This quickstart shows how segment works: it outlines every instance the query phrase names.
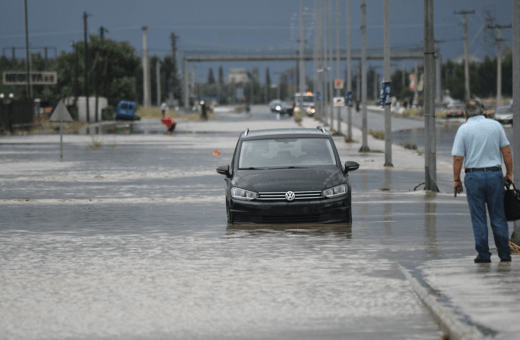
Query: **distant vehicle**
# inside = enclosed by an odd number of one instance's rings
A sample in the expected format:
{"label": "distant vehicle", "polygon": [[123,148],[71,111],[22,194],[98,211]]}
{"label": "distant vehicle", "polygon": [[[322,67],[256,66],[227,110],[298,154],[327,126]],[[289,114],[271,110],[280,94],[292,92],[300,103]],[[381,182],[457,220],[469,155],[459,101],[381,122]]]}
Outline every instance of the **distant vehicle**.
{"label": "distant vehicle", "polygon": [[129,120],[140,120],[140,116],[135,112],[135,102],[131,101],[121,100],[118,104],[116,108],[116,119]]}
{"label": "distant vehicle", "polygon": [[226,176],[226,206],[228,224],[341,224],[347,226],[352,224],[351,191],[348,174],[359,168],[359,164],[348,160],[343,167],[330,132],[318,126],[318,129],[275,129],[252,131],[246,130],[240,136],[230,165],[219,166],[216,172]]}
{"label": "distant vehicle", "polygon": [[315,113],[315,97],[312,92],[307,92],[303,94],[299,93],[295,93],[294,99],[295,105],[294,110],[296,111],[300,111],[305,113],[309,116],[313,116]]}
{"label": "distant vehicle", "polygon": [[484,115],[488,118],[491,119],[493,119],[495,114],[495,109],[493,105],[491,104],[484,103],[483,106]]}
{"label": "distant vehicle", "polygon": [[454,103],[444,111],[446,111],[446,119],[453,118],[463,118],[465,117],[464,112],[465,105],[464,104],[460,102],[455,102],[457,103]]}
{"label": "distant vehicle", "polygon": [[496,109],[494,119],[503,124],[508,123],[513,124],[513,113],[512,106],[501,106]]}
{"label": "distant vehicle", "polygon": [[286,103],[283,101],[277,99],[270,102],[269,104],[271,112],[283,114],[287,112],[287,103]]}

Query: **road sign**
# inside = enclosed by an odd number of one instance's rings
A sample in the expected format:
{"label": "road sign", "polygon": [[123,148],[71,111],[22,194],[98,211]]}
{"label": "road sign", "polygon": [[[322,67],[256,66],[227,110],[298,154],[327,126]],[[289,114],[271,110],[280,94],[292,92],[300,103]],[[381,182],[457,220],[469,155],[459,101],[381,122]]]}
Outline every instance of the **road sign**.
{"label": "road sign", "polygon": [[70,122],[73,121],[73,120],[65,105],[62,100],[60,101],[57,106],[53,113],[49,119],[49,121],[54,122],[58,122],[61,120],[66,122]]}
{"label": "road sign", "polygon": [[354,106],[352,104],[352,92],[347,92],[345,96],[345,106],[350,106],[350,107]]}
{"label": "road sign", "polygon": [[391,105],[391,82],[381,82],[380,89],[380,104],[382,107],[386,105]]}
{"label": "road sign", "polygon": [[[46,71],[44,72],[30,72],[30,80],[32,85],[53,85],[57,84],[57,71]],[[27,85],[27,73],[18,71],[7,71],[3,73],[3,85]]]}
{"label": "road sign", "polygon": [[335,89],[343,89],[343,80],[341,79],[335,79],[334,82]]}
{"label": "road sign", "polygon": [[333,106],[336,107],[341,107],[345,106],[345,98],[343,97],[334,97],[333,100]]}

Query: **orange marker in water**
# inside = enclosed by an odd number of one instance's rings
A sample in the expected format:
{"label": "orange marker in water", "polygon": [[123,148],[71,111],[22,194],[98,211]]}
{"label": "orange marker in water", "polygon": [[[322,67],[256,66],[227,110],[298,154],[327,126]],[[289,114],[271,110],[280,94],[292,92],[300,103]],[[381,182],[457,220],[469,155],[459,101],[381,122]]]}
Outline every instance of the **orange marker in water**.
{"label": "orange marker in water", "polygon": [[215,156],[221,155],[221,153],[220,152],[215,150],[214,153]]}

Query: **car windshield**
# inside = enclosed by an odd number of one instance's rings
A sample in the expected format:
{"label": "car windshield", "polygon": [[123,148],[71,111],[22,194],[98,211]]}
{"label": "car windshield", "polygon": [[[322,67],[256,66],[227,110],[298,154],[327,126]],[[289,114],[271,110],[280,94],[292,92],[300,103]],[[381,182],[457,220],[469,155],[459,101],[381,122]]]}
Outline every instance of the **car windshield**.
{"label": "car windshield", "polygon": [[464,104],[454,104],[451,109],[452,110],[460,110],[464,109]]}
{"label": "car windshield", "polygon": [[300,167],[322,165],[336,165],[333,149],[329,139],[323,138],[282,138],[278,139],[268,139],[243,141],[239,161],[239,169],[263,168],[296,167]]}
{"label": "car windshield", "polygon": [[314,96],[303,96],[303,102],[314,102]]}

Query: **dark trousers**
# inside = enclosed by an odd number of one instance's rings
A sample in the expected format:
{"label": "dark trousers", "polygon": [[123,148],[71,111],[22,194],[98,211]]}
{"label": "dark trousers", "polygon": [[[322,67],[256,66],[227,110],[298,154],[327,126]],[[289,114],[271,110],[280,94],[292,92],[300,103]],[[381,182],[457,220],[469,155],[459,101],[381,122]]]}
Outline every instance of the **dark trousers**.
{"label": "dark trousers", "polygon": [[508,258],[510,254],[508,226],[504,211],[504,178],[502,172],[500,171],[478,171],[466,173],[464,182],[466,187],[467,199],[469,205],[475,241],[476,250],[483,259],[489,259],[491,255],[488,244],[488,233],[486,207],[488,213],[496,247],[500,258]]}

